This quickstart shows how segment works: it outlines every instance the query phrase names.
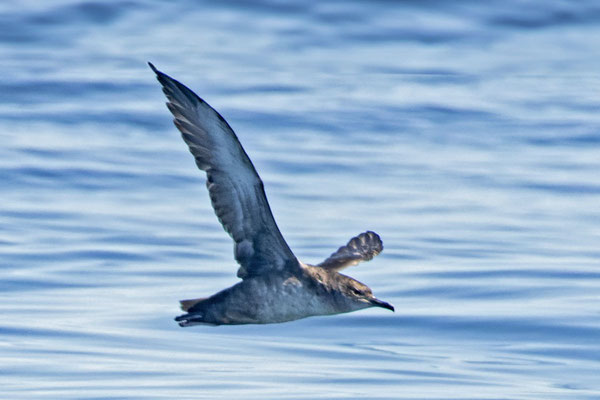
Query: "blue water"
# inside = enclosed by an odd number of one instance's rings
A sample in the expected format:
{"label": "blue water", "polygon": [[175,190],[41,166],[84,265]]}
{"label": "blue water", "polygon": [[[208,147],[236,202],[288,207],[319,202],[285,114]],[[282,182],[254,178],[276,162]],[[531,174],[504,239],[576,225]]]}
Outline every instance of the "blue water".
{"label": "blue water", "polygon": [[[600,47],[600,7],[596,1],[327,2],[273,1],[244,2],[150,1],[10,0],[0,4],[0,339],[0,399],[600,399]],[[379,308],[276,325],[181,329],[173,321],[179,299],[210,294],[236,282],[231,243],[211,210],[203,179],[174,127],[147,61],[193,88],[229,120],[262,176],[274,214],[292,249],[304,262],[318,262],[355,234],[371,228],[382,236],[386,250],[374,260],[348,270],[349,274],[369,285],[377,296],[396,305],[396,314]]]}

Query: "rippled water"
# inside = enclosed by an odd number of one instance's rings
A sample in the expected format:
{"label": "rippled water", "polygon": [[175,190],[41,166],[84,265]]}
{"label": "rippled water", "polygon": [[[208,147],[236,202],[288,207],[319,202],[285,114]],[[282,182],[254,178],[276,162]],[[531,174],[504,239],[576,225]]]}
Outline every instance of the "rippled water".
{"label": "rippled water", "polygon": [[[594,1],[570,2],[501,1],[479,2],[248,2],[138,1],[88,2],[80,0],[2,2],[0,6],[0,175],[0,383],[0,397],[8,399],[241,399],[599,399],[600,339],[600,50],[600,8]],[[226,116],[260,172],[280,228],[300,259],[317,263],[353,235],[370,228],[382,236],[386,250],[374,260],[347,271],[396,306],[396,313],[373,309],[331,317],[317,317],[278,325],[180,329],[173,321],[179,298],[207,295],[236,282],[231,243],[213,215],[200,173],[170,120],[163,96],[146,60],[190,86]]]}

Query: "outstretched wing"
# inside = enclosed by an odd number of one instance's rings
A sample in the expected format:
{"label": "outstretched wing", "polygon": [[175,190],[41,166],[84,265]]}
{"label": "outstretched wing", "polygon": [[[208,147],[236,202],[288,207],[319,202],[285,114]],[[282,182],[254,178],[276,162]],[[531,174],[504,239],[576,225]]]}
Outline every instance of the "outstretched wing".
{"label": "outstretched wing", "polygon": [[369,261],[383,250],[383,245],[381,239],[375,232],[367,231],[351,239],[346,245],[341,247],[327,259],[317,266],[327,269],[338,271],[350,266],[355,265],[362,261]]}
{"label": "outstretched wing", "polygon": [[297,261],[281,234],[272,215],[264,190],[262,182],[249,158],[231,128],[221,115],[184,85],[159,71],[149,62],[168,100],[167,105],[174,117],[174,122],[194,157],[198,167],[207,173],[206,183],[214,210],[220,222],[235,242],[234,249],[235,258],[241,266],[237,275],[242,278],[274,270],[282,270],[292,265],[297,265]]}

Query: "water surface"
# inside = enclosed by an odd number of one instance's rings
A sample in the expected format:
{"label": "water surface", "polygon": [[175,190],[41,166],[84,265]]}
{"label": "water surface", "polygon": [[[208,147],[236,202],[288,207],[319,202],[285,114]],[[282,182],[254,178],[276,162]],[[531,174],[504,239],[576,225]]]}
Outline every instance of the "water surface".
{"label": "water surface", "polygon": [[[600,367],[600,94],[599,61],[600,9],[595,2],[357,2],[169,2],[60,0],[51,2],[7,1],[0,5],[0,44],[3,78],[0,84],[0,310],[0,397],[10,399],[317,399],[600,399],[597,371]],[[193,88],[230,121],[262,177],[278,224],[293,250],[305,262],[318,263],[352,236],[370,228],[382,236],[386,250],[374,260],[347,272],[370,286],[378,297],[395,304],[397,313],[376,309],[273,325],[181,329],[173,321],[179,299],[210,294],[236,282],[231,243],[211,210],[203,179],[172,123],[162,94],[146,60]]]}

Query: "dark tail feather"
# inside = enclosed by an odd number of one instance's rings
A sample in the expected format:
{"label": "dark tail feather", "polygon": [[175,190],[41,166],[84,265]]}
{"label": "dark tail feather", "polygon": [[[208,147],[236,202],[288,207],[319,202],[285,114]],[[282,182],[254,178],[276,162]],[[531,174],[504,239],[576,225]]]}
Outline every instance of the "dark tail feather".
{"label": "dark tail feather", "polygon": [[182,300],[180,302],[182,310],[186,311],[187,313],[179,316],[174,319],[177,321],[181,327],[184,327],[202,324],[215,325],[215,323],[205,322],[204,317],[204,311],[201,304],[207,298],[198,298],[194,299]]}
{"label": "dark tail feather", "polygon": [[181,327],[185,327],[197,325],[218,325],[210,322],[205,322],[203,314],[199,313],[194,313],[190,314],[184,314],[179,316],[174,319],[177,321]]}

